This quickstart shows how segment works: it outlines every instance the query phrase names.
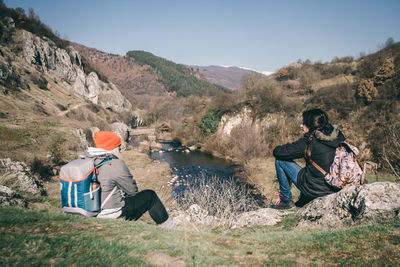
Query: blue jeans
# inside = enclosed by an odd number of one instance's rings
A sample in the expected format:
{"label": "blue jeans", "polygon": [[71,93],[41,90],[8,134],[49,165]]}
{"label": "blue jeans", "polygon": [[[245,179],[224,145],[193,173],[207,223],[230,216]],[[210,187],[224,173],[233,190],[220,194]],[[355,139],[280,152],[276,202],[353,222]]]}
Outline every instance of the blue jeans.
{"label": "blue jeans", "polygon": [[291,199],[292,197],[291,190],[290,181],[293,182],[296,187],[298,187],[297,184],[297,176],[301,169],[301,168],[298,164],[293,161],[285,161],[276,159],[275,162],[276,173],[280,187],[280,194],[285,197]]}

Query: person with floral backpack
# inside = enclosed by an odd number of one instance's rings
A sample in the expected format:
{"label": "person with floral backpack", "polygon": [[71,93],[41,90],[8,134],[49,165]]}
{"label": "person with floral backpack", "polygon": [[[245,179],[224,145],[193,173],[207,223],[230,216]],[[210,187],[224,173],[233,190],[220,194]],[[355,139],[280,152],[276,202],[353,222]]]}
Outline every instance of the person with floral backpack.
{"label": "person with floral backpack", "polygon": [[[337,125],[330,125],[326,112],[320,109],[312,109],[302,113],[303,121],[301,127],[305,136],[294,142],[278,146],[273,150],[273,154],[276,159],[275,164],[276,172],[279,184],[279,198],[277,202],[269,207],[276,209],[289,209],[295,206],[302,207],[313,199],[337,192],[346,185],[345,182],[340,184],[332,183],[334,175],[330,175],[331,167],[333,165],[337,149],[343,146],[345,137]],[[295,204],[292,199],[291,182],[300,190],[300,198]],[[303,168],[293,161],[293,159],[305,158],[307,165]],[[362,179],[358,179],[360,184]]]}

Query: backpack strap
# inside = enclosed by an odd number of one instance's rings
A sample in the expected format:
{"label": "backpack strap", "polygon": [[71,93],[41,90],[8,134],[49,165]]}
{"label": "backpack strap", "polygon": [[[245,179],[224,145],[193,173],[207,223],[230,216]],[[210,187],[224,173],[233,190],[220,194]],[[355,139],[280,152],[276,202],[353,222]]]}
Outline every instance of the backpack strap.
{"label": "backpack strap", "polygon": [[[93,181],[97,181],[98,179],[97,180],[98,172],[98,168],[107,162],[113,159],[110,157],[109,157],[104,159],[98,164],[94,164],[94,174],[92,180]],[[93,161],[94,162],[96,159],[93,160]]]}
{"label": "backpack strap", "polygon": [[324,170],[315,162],[310,158],[309,160],[312,165],[320,172],[321,172],[325,177],[328,173]]}
{"label": "backpack strap", "polygon": [[[95,164],[94,171],[93,181],[97,181],[98,172],[98,168],[107,162],[113,159],[112,157],[107,157],[98,164]],[[117,186],[116,185],[107,197],[102,203],[101,206],[101,210],[109,200],[116,190],[117,190]]]}
{"label": "backpack strap", "polygon": [[111,192],[103,202],[101,205],[101,208],[102,210],[105,205],[109,200],[114,192],[116,191],[117,187],[116,185]]}

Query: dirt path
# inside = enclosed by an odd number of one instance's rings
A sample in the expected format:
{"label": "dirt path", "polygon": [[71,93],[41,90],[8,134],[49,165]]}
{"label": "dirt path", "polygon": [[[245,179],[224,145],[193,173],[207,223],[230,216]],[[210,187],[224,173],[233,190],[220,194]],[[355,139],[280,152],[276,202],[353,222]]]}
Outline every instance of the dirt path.
{"label": "dirt path", "polygon": [[81,107],[87,104],[88,103],[80,103],[78,104],[73,106],[64,111],[58,113],[57,116],[63,116],[69,112],[70,111]]}

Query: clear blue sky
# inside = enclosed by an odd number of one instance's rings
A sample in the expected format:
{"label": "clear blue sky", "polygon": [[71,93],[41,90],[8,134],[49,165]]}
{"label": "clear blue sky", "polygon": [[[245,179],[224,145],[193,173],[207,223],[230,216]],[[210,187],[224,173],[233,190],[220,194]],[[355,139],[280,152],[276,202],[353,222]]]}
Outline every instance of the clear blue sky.
{"label": "clear blue sky", "polygon": [[56,0],[4,0],[5,5],[12,8],[22,7],[27,14],[30,7],[38,14],[42,22],[68,40],[111,53],[123,55],[129,50],[144,50],[177,63],[192,65],[224,65],[245,67],[266,71],[274,71],[299,59],[324,62],[329,61],[335,56],[359,56],[361,52],[370,53],[375,51],[391,36],[396,42],[400,40],[400,0],[344,0],[340,1],[328,0],[277,0],[273,1],[251,0],[130,0],[70,0],[66,1]]}

